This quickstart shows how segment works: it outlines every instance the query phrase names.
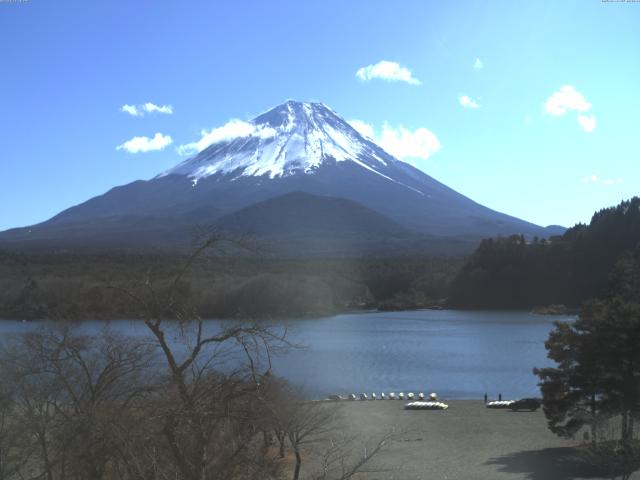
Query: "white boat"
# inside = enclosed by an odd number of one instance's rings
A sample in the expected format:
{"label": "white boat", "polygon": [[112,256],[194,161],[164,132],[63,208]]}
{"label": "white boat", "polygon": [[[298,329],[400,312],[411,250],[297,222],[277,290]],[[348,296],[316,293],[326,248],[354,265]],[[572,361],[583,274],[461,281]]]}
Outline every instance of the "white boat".
{"label": "white boat", "polygon": [[414,401],[416,402],[411,402],[405,405],[405,409],[410,410],[446,410],[448,407],[448,405],[442,402],[435,402],[427,401],[429,402]]}
{"label": "white boat", "polygon": [[503,400],[499,401],[491,401],[486,403],[486,408],[495,409],[505,409],[510,407],[510,405],[515,401],[511,400]]}

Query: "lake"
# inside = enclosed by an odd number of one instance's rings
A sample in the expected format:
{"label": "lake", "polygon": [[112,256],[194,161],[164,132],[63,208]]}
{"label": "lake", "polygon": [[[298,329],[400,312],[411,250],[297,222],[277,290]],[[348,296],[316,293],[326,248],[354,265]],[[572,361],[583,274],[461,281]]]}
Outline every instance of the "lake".
{"label": "lake", "polygon": [[[339,315],[325,318],[288,321],[292,340],[305,344],[308,348],[291,352],[274,360],[274,373],[302,386],[313,395],[385,392],[437,392],[442,398],[461,399],[481,399],[486,392],[493,399],[501,392],[504,398],[538,396],[537,379],[532,373],[532,368],[552,365],[546,357],[544,343],[555,320],[572,320],[572,316],[544,316],[521,312],[424,310],[396,312],[373,312]],[[128,321],[114,321],[110,324],[117,330],[132,335],[145,335],[144,325]],[[0,334],[15,333],[33,328],[38,324],[3,321],[0,325]],[[98,332],[105,322],[83,322],[82,329],[88,332]]]}

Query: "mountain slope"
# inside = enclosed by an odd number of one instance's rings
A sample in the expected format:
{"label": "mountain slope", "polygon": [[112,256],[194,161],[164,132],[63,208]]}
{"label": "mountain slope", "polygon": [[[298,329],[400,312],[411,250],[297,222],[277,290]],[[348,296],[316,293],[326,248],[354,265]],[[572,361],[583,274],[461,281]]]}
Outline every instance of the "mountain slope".
{"label": "mountain slope", "polygon": [[353,201],[388,218],[405,229],[429,236],[463,236],[474,239],[496,235],[518,234],[548,236],[550,231],[525,221],[488,209],[442,184],[414,167],[391,156],[368,138],[362,136],[332,110],[322,104],[289,101],[247,122],[236,122],[231,132],[221,129],[211,133],[213,143],[189,159],[147,181],[138,181],[118,187],[62,212],[46,222],[29,227],[0,233],[0,245],[72,248],[97,242],[106,248],[145,248],[148,236],[153,240],[149,245],[160,248],[178,248],[187,244],[194,225],[214,223],[217,219],[253,204],[292,192],[301,192],[326,197],[337,197]]}
{"label": "mountain slope", "polygon": [[255,203],[238,211],[220,218],[215,223],[217,229],[228,233],[232,237],[247,238],[258,241],[264,253],[287,257],[322,256],[338,257],[342,256],[359,257],[365,255],[383,255],[398,251],[400,246],[417,240],[422,237],[406,229],[384,216],[353,201],[340,198],[313,195],[301,192],[292,192],[260,202]]}
{"label": "mountain slope", "polygon": [[262,237],[299,236],[311,236],[319,238],[380,237],[407,237],[412,233],[386,217],[353,201],[339,198],[318,196],[300,192],[292,192],[253,204],[238,211],[220,218],[216,223],[225,230],[238,234],[247,234]]}

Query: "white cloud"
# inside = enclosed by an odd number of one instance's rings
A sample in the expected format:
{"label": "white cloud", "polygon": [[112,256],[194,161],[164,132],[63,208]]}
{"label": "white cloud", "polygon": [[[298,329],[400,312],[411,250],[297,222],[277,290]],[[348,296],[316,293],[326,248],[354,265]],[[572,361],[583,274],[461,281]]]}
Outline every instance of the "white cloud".
{"label": "white cloud", "polygon": [[135,106],[126,104],[121,107],[121,111],[129,114],[133,116],[141,116],[144,114]]}
{"label": "white cloud", "polygon": [[615,179],[606,179],[602,180],[602,183],[607,186],[612,185],[624,183],[622,178],[617,178]]}
{"label": "white cloud", "polygon": [[173,114],[173,107],[170,105],[165,105],[159,106],[154,104],[150,102],[148,102],[143,105],[144,112],[145,111],[148,113],[154,113],[154,112],[166,114]]}
{"label": "white cloud", "polygon": [[[586,100],[586,98],[571,85],[564,85],[557,91],[552,94],[544,104],[545,112],[553,116],[560,117],[571,111],[586,113],[591,110],[592,104]],[[589,115],[585,115],[577,114],[577,120],[578,124],[583,131],[590,133],[594,131],[596,127],[596,118],[593,114]]]}
{"label": "white cloud", "polygon": [[592,104],[587,101],[584,96],[580,93],[571,85],[564,85],[557,91],[550,96],[545,103],[545,111],[554,116],[563,116],[570,110],[582,112],[590,111]]}
{"label": "white cloud", "polygon": [[588,133],[590,133],[594,131],[596,127],[596,119],[594,115],[578,115],[578,123],[583,130]]}
{"label": "white cloud", "polygon": [[121,111],[133,116],[144,116],[145,112],[148,113],[152,113],[173,114],[173,107],[170,105],[159,105],[149,102],[143,104],[137,105],[130,105],[126,104],[121,107]]}
{"label": "white cloud", "polygon": [[426,128],[419,128],[413,131],[407,129],[401,126],[394,128],[385,123],[380,139],[380,146],[399,159],[411,158],[428,159],[431,155],[439,150],[441,145],[435,134]]}
{"label": "white cloud", "polygon": [[477,102],[466,95],[460,95],[458,98],[460,105],[466,108],[478,109],[480,106]]}
{"label": "white cloud", "polygon": [[606,186],[610,186],[623,183],[623,178],[603,179],[599,178],[599,175],[593,174],[581,179],[585,183],[590,183],[601,184]]}
{"label": "white cloud", "polygon": [[373,126],[363,121],[355,119],[347,121],[351,126],[362,135],[371,139],[375,139],[375,134]]}
{"label": "white cloud", "polygon": [[220,127],[214,128],[208,131],[203,129],[201,132],[202,137],[198,141],[178,146],[176,151],[181,155],[191,155],[199,152],[211,145],[215,143],[232,140],[236,138],[246,137],[251,135],[255,135],[261,138],[269,138],[276,135],[275,129],[263,126],[257,127],[254,124],[236,119],[232,119],[224,125]]}
{"label": "white cloud", "polygon": [[435,134],[426,128],[419,128],[412,131],[401,126],[393,127],[386,123],[384,124],[380,135],[376,135],[374,127],[360,120],[350,120],[349,123],[360,133],[370,138],[387,152],[399,159],[421,159],[425,160],[440,149],[441,145]]}
{"label": "white cloud", "polygon": [[136,153],[162,150],[173,142],[172,138],[168,135],[164,135],[160,133],[156,133],[154,137],[150,138],[145,136],[134,137],[115,148],[118,150],[124,150],[130,153]]}
{"label": "white cloud", "polygon": [[395,62],[387,61],[383,60],[375,64],[368,65],[357,70],[356,75],[361,81],[368,81],[377,78],[389,81],[401,81],[413,85],[421,85],[421,81],[413,76],[409,69]]}
{"label": "white cloud", "polygon": [[484,65],[482,61],[478,58],[476,58],[476,59],[473,66],[474,69],[479,70],[484,68]]}
{"label": "white cloud", "polygon": [[597,183],[599,179],[597,175],[593,174],[583,178],[582,181],[585,183]]}

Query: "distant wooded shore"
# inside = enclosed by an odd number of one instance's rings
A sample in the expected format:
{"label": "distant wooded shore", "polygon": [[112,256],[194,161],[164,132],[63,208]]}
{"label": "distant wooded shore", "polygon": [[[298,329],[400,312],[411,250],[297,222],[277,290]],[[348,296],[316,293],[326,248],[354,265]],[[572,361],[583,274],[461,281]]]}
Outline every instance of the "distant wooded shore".
{"label": "distant wooded shore", "polygon": [[563,235],[546,239],[528,239],[521,235],[484,239],[469,258],[454,257],[287,259],[202,255],[183,272],[189,256],[173,254],[102,253],[98,254],[0,252],[0,319],[103,319],[136,318],[141,316],[129,294],[142,286],[151,286],[160,296],[179,276],[175,291],[204,318],[275,318],[314,317],[363,310],[395,311],[429,308],[505,310],[528,310],[538,314],[574,314],[585,300],[601,296],[605,291],[610,273],[619,259],[640,246],[640,197],[635,197],[616,206],[596,212],[589,225],[577,224]]}
{"label": "distant wooded shore", "polygon": [[[358,259],[298,260],[203,258],[196,262],[180,280],[178,291],[203,318],[305,318],[368,310],[399,310],[443,307],[448,287],[462,264],[462,259]],[[186,257],[174,255],[105,254],[101,255],[47,254],[28,254],[0,253],[0,319],[117,319],[138,318],[140,313],[127,294],[149,283],[161,294],[172,282],[187,261]]]}

